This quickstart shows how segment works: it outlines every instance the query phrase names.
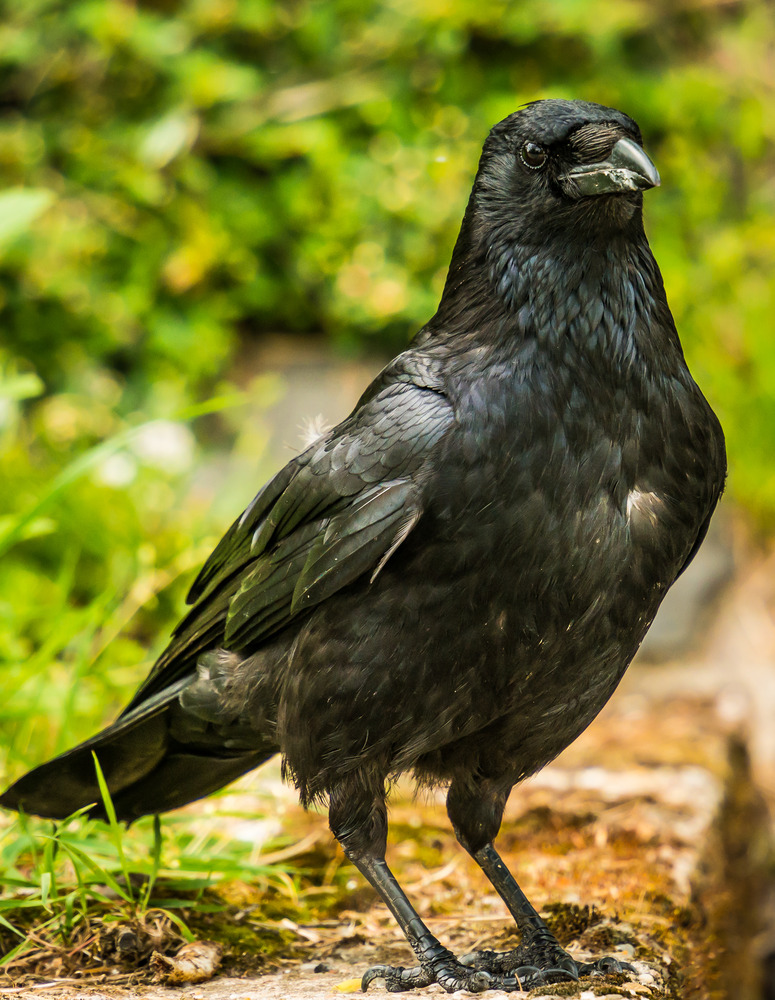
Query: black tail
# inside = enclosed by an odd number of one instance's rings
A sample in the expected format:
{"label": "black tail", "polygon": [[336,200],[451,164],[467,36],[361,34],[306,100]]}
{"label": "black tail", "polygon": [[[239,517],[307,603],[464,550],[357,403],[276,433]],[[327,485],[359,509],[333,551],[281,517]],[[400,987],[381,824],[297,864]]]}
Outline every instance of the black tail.
{"label": "black tail", "polygon": [[50,818],[61,819],[86,806],[94,805],[89,814],[105,817],[93,756],[97,756],[119,819],[128,820],[176,808],[209,794],[262,763],[277,751],[270,743],[256,747],[225,749],[222,739],[210,742],[202,731],[202,739],[176,740],[172,717],[179,714],[178,694],[193,681],[190,676],[161,691],[87,741],[32,770],[17,781],[0,796],[0,806]]}

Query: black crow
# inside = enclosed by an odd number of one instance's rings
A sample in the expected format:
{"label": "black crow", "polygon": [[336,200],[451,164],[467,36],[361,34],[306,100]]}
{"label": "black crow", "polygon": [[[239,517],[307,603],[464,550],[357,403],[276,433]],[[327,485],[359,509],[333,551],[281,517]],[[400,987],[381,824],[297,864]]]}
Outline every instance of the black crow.
{"label": "black crow", "polygon": [[[326,801],[333,835],[397,919],[420,964],[413,969],[378,966],[365,972],[363,988],[380,976],[392,992],[438,982],[447,990],[515,989],[619,966],[612,958],[582,966],[561,949],[492,846],[512,787],[554,758],[588,726],[614,692],[668,589],[697,552],[725,481],[725,450],[721,426],[689,373],[642,222],[642,192],[660,183],[634,120],[619,111],[582,101],[546,100],[528,105],[492,128],[485,145],[437,313],[368,388],[351,415],[294,459],[263,488],[219,544],[190,589],[191,609],[120,719],[94,738],[21,777],[0,799],[1,805],[59,818],[100,799],[91,752],[97,755],[121,819],[175,808],[215,790],[278,752],[304,803]],[[429,932],[386,865],[386,782],[406,771],[424,785],[448,785],[447,808],[456,836],[491,881],[517,922],[523,941],[512,953],[479,952],[461,962]]]}

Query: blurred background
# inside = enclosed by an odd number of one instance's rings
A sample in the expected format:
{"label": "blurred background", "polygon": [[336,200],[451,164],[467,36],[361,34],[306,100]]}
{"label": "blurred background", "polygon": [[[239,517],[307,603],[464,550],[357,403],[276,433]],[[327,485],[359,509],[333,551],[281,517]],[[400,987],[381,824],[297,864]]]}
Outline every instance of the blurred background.
{"label": "blurred background", "polygon": [[[728,435],[729,490],[707,546],[661,613],[634,671],[610,707],[625,720],[619,728],[644,731],[638,761],[688,761],[698,745],[722,763],[718,730],[744,718],[760,787],[775,802],[775,7],[764,0],[0,0],[0,774],[9,780],[113,718],[167,641],[196,568],[264,481],[300,447],[304,431],[320,416],[332,423],[345,415],[373,373],[433,314],[487,129],[523,103],[545,97],[583,98],[626,110],[640,125],[663,186],[647,194],[644,213],[691,369]],[[218,873],[257,886],[284,879],[298,905],[296,862],[285,872],[258,864],[264,839],[278,835],[285,806],[270,802],[263,834],[257,831],[255,795],[239,808],[252,817],[241,835],[214,813],[206,836],[189,816],[165,818],[167,862],[181,874]],[[52,842],[41,853],[26,824],[2,818],[0,951],[27,933],[21,914],[51,922]],[[83,849],[99,907],[105,884],[124,892],[91,858],[114,871],[125,862],[119,845],[103,834],[74,834],[68,856]],[[644,902],[639,884],[651,832],[634,839],[633,898],[646,913],[663,904],[666,927],[675,925],[674,897],[655,895]],[[132,828],[134,865],[158,862],[151,820]],[[590,728],[590,735],[616,761],[627,758],[627,742],[611,742],[616,714]],[[312,819],[327,873],[340,864],[322,821]],[[756,886],[774,883],[771,845],[757,855]],[[592,827],[593,860],[579,871],[600,871],[601,857],[614,857]],[[61,896],[64,940],[71,940],[73,894]],[[606,903],[620,874],[603,877],[594,898]],[[677,824],[671,819],[653,842],[665,850]],[[741,820],[741,858],[754,826]]]}
{"label": "blurred background", "polygon": [[775,526],[775,13],[763,0],[525,0],[519,3],[473,0],[67,0],[0,3],[0,716],[8,777],[82,737],[114,715],[164,645],[196,566],[266,478],[299,447],[305,420],[343,417],[368,379],[432,315],[488,127],[527,101],[545,97],[583,98],[623,109],[639,122],[663,186],[646,197],[646,223],[692,371],[722,420],[729,442],[730,478],[716,563],[697,587],[701,604],[737,557],[761,559]]}

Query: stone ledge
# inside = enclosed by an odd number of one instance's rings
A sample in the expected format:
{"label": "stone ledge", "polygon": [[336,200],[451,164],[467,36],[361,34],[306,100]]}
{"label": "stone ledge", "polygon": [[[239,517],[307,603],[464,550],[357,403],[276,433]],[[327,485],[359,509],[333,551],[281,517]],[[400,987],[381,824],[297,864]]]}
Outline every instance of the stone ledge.
{"label": "stone ledge", "polygon": [[[751,1000],[758,996],[757,930],[770,851],[769,817],[753,780],[744,743],[737,731],[726,728],[712,699],[673,698],[650,702],[642,696],[637,674],[581,739],[552,765],[514,791],[498,845],[523,888],[573,955],[585,960],[610,953],[634,964],[637,973],[556,985],[531,992],[530,999],[640,997],[704,1000],[728,997]],[[357,991],[356,978],[373,962],[411,964],[411,953],[386,912],[357,878],[337,922],[298,927],[299,951],[306,958],[266,975],[241,979],[223,977],[189,988],[100,984],[64,984],[7,993],[11,996],[60,998],[64,1000],[141,997],[148,1000],[315,1000]],[[480,947],[510,948],[517,942],[508,913],[471,860],[453,843],[441,800],[420,803],[399,795],[392,806],[391,864],[433,931],[458,954]],[[414,995],[443,996],[439,986]],[[369,995],[384,996],[384,987],[375,982]],[[309,817],[308,824],[324,824],[323,817]]]}

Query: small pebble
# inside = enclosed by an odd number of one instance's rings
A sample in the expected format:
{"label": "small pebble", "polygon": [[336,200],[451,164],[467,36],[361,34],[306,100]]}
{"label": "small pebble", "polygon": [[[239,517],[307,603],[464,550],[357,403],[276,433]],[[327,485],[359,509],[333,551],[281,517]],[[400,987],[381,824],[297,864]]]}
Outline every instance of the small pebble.
{"label": "small pebble", "polygon": [[316,973],[321,973],[330,971],[330,967],[324,962],[315,960],[303,963],[299,967],[300,971]]}

